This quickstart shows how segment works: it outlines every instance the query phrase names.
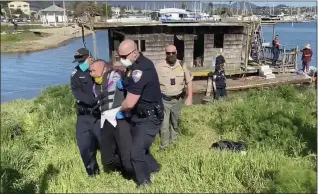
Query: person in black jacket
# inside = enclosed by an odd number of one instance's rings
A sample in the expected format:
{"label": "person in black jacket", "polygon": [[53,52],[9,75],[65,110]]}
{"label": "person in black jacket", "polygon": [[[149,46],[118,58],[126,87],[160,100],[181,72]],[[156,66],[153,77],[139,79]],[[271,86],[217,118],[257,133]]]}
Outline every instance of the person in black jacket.
{"label": "person in black jacket", "polygon": [[77,62],[78,64],[72,74],[71,81],[71,86],[72,92],[76,100],[77,117],[76,128],[76,136],[77,144],[79,148],[80,152],[86,171],[89,176],[93,176],[99,173],[99,167],[97,163],[96,157],[96,153],[98,148],[100,136],[100,113],[97,108],[91,115],[91,109],[97,104],[98,98],[94,97],[93,88],[94,82],[92,77],[90,76],[89,65],[92,61],[91,52],[85,48],[80,48],[77,52],[74,57],[75,59],[73,63]]}
{"label": "person in black jacket", "polygon": [[226,79],[224,71],[221,66],[222,65],[219,65],[215,67],[215,71],[213,75],[213,83],[214,99],[217,100],[220,98],[218,97],[225,97],[227,96],[226,85]]}

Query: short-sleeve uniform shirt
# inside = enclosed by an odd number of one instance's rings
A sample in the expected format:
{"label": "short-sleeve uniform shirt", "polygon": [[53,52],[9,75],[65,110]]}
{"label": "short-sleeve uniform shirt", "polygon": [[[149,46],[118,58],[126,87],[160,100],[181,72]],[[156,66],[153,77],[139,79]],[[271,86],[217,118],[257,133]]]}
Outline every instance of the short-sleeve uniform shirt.
{"label": "short-sleeve uniform shirt", "polygon": [[159,79],[161,91],[164,94],[168,96],[174,96],[178,95],[182,93],[184,88],[185,88],[185,84],[186,84],[193,80],[193,77],[185,65],[182,66],[179,60],[172,66],[167,63],[166,60],[165,60],[155,65],[155,67],[157,71]]}

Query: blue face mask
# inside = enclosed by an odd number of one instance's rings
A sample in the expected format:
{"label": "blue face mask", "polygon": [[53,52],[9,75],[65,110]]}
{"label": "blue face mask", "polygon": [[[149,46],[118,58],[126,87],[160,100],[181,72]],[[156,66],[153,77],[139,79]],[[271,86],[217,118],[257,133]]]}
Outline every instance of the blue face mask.
{"label": "blue face mask", "polygon": [[79,64],[79,68],[84,72],[84,71],[88,70],[89,66],[87,62],[82,62],[84,63]]}

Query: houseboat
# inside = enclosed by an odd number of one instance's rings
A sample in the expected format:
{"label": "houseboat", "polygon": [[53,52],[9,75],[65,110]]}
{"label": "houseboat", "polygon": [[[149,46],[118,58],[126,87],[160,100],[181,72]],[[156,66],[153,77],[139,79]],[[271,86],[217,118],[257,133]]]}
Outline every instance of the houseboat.
{"label": "houseboat", "polygon": [[[194,76],[207,76],[214,68],[216,56],[223,55],[226,61],[225,67],[228,75],[233,74],[240,74],[252,72],[257,72],[259,66],[262,60],[266,60],[265,57],[270,57],[271,51],[262,47],[262,33],[259,32],[261,28],[260,22],[250,21],[224,22],[193,22],[175,21],[167,22],[151,21],[153,22],[135,23],[95,23],[93,27],[88,28],[97,30],[108,29],[109,51],[109,56],[112,61],[118,61],[119,57],[117,51],[120,42],[126,39],[130,39],[135,40],[139,50],[142,53],[156,64],[165,58],[165,46],[168,44],[173,44],[177,47],[178,57],[189,70],[191,70]],[[252,61],[253,65],[249,66]]]}

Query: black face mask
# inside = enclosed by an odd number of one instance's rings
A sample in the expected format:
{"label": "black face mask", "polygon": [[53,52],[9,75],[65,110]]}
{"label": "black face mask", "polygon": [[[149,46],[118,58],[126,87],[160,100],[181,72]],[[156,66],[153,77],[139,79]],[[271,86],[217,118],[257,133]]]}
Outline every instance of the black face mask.
{"label": "black face mask", "polygon": [[168,55],[166,58],[167,63],[171,65],[175,64],[177,59],[177,56],[175,55]]}

